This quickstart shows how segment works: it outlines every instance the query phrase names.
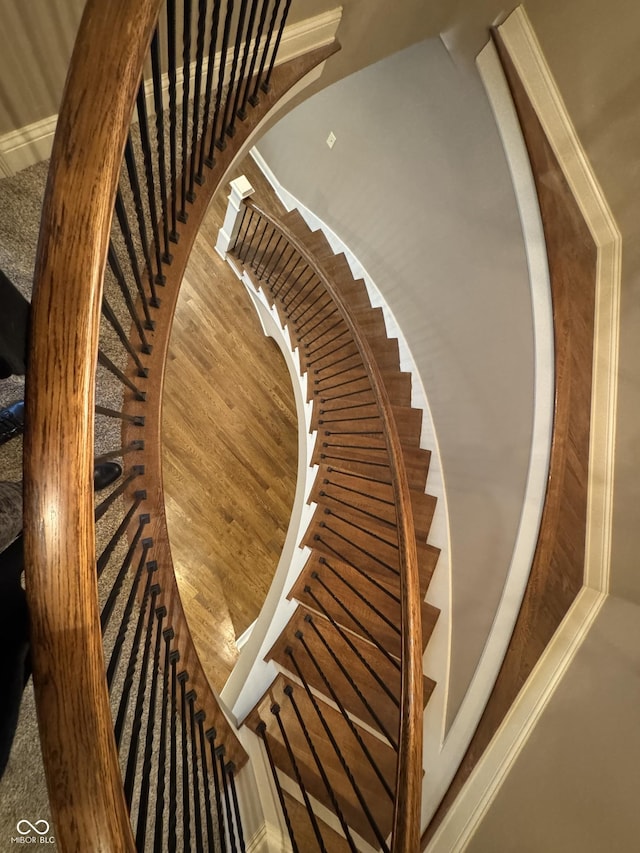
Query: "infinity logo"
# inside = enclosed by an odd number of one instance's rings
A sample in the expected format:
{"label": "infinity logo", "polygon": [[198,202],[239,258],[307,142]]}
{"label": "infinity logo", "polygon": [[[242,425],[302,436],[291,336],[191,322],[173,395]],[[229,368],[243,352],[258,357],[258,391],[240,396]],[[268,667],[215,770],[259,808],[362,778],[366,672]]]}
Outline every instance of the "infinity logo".
{"label": "infinity logo", "polygon": [[38,821],[34,824],[24,818],[17,823],[16,830],[22,835],[26,835],[31,832],[35,832],[39,835],[46,835],[49,831],[49,823],[43,819]]}

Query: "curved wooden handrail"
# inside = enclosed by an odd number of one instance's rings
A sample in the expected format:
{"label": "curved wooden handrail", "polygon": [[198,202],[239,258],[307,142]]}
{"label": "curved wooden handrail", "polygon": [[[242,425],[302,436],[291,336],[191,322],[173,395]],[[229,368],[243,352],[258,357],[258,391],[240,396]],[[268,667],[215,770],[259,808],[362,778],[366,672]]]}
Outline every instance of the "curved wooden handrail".
{"label": "curved wooden handrail", "polygon": [[252,201],[247,199],[245,205],[256,212],[284,237],[316,274],[331,297],[358,348],[380,407],[396,505],[400,571],[401,624],[402,638],[400,724],[391,851],[395,853],[411,853],[420,849],[420,823],[422,783],[423,691],[421,611],[420,579],[411,500],[407,476],[402,454],[402,449],[388,392],[370,344],[359,328],[343,298],[311,254],[296,236]]}
{"label": "curved wooden handrail", "polygon": [[95,375],[102,287],[115,192],[135,98],[161,0],[88,0],[72,57],[56,132],[43,211],[35,275],[26,408],[25,469],[25,516],[26,580],[31,619],[34,677],[42,748],[56,837],[60,849],[103,851],[135,850],[123,794],[106,684],[96,580],[92,485]]}

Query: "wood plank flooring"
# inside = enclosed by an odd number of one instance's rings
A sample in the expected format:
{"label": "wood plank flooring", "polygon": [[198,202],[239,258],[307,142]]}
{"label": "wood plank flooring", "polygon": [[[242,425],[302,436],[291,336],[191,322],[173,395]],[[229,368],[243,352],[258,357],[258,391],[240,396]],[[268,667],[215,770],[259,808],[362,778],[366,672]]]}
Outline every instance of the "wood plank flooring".
{"label": "wood plank flooring", "polygon": [[179,588],[194,641],[210,681],[217,690],[223,686],[238,656],[235,641],[257,617],[277,566],[289,521],[297,473],[297,421],[289,374],[275,341],[265,337],[243,286],[213,249],[226,206],[226,188],[214,198],[194,246],[178,301],[167,362],[163,403],[163,471],[168,527]]}

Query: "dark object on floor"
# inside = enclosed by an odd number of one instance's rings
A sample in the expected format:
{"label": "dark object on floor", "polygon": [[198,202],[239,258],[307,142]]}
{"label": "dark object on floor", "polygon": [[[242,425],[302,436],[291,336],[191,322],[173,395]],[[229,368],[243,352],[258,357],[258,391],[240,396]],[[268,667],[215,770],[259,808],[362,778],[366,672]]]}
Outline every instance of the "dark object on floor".
{"label": "dark object on floor", "polygon": [[118,479],[122,474],[122,468],[120,464],[115,462],[105,462],[95,466],[94,471],[94,490],[99,491],[106,488]]}
{"label": "dark object on floor", "polygon": [[22,375],[26,374],[27,352],[27,346],[30,306],[28,302],[0,269],[0,304],[2,308],[0,315],[0,380],[13,375]]}
{"label": "dark object on floor", "polygon": [[24,401],[17,401],[4,409],[0,410],[0,445],[23,433],[24,429]]}
{"label": "dark object on floor", "polygon": [[2,651],[0,658],[0,779],[3,774],[8,760],[17,724],[23,691],[31,672],[31,665],[29,653],[29,620],[25,593],[21,585],[21,576],[24,563],[22,534],[0,554],[0,647]]}

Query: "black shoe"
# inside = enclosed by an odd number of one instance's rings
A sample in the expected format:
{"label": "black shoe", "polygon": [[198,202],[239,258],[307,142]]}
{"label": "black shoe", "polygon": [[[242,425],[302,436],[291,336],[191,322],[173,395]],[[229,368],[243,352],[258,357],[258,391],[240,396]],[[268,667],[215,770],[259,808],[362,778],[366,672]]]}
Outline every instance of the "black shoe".
{"label": "black shoe", "polygon": [[24,429],[24,401],[17,401],[4,409],[0,410],[0,445],[23,433]]}
{"label": "black shoe", "polygon": [[120,464],[115,462],[106,462],[94,466],[94,490],[97,491],[103,490],[116,481],[122,474],[122,468]]}

